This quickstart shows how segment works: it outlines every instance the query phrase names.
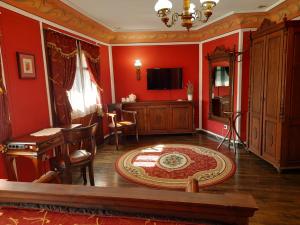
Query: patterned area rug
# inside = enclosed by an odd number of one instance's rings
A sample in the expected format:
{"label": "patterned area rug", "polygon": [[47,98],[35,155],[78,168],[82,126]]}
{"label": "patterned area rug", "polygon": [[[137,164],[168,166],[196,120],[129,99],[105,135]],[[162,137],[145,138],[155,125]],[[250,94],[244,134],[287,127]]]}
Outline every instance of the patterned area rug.
{"label": "patterned area rug", "polygon": [[[0,208],[0,225],[193,225],[188,223],[165,221],[145,219],[134,218],[102,216],[94,215],[80,215],[65,213],[60,213],[43,210],[16,209],[16,208]],[[202,223],[200,224],[193,224],[196,225],[204,225],[209,223]]]}
{"label": "patterned area rug", "polygon": [[147,186],[168,189],[185,189],[189,177],[193,177],[199,181],[199,187],[205,187],[218,184],[230,178],[235,172],[235,165],[233,161],[223,154],[217,151],[199,146],[176,144],[168,144],[164,145],[158,145],[139,148],[126,153],[119,158],[116,163],[116,169],[120,175],[131,181]]}

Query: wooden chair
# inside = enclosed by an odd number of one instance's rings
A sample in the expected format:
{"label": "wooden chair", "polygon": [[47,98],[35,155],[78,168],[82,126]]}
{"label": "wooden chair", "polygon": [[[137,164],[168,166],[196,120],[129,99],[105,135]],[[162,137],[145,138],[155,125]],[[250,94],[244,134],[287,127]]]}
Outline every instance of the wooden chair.
{"label": "wooden chair", "polygon": [[39,178],[33,181],[33,183],[55,183],[60,184],[61,182],[60,176],[60,172],[56,171],[48,171],[47,173],[43,175]]}
{"label": "wooden chair", "polygon": [[76,167],[81,168],[81,172],[84,180],[84,185],[87,185],[86,169],[88,166],[89,174],[89,178],[91,186],[95,186],[94,178],[93,163],[97,148],[95,141],[95,137],[98,123],[93,124],[93,125],[85,127],[69,129],[63,129],[62,131],[64,138],[65,144],[63,154],[65,165],[65,172],[67,183],[72,184],[72,175],[71,170]]}
{"label": "wooden chair", "polygon": [[122,108],[122,104],[109,104],[107,106],[108,126],[110,130],[110,138],[114,132],[116,148],[118,151],[119,145],[119,137],[118,132],[124,133],[125,130],[134,129],[135,131],[136,140],[139,141],[138,132],[137,120],[136,118],[137,112],[135,111],[131,111],[123,110]]}

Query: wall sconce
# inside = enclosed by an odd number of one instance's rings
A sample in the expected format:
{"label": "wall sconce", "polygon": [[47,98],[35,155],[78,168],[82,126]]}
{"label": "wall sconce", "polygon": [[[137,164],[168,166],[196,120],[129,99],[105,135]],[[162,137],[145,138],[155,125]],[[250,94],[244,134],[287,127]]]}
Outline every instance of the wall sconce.
{"label": "wall sconce", "polygon": [[139,80],[141,79],[141,67],[142,65],[141,60],[137,59],[137,61],[136,59],[134,65],[136,69],[136,79]]}

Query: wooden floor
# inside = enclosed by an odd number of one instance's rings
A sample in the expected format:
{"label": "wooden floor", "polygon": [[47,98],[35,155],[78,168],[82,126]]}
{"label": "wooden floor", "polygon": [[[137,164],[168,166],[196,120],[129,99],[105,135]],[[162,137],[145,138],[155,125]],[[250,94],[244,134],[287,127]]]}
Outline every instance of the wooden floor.
{"label": "wooden floor", "polygon": [[[254,155],[243,150],[239,150],[237,154],[235,155],[224,147],[221,151],[236,161],[237,170],[234,176],[222,184],[206,188],[200,191],[213,193],[232,192],[244,192],[252,194],[258,203],[259,210],[249,224],[256,225],[300,225],[300,171],[291,171],[280,174],[270,165]],[[215,140],[204,135],[198,134],[196,135],[166,135],[141,137],[140,142],[136,143],[134,139],[129,138],[122,146],[119,151],[116,151],[114,145],[105,144],[99,148],[95,161],[95,174],[96,186],[107,187],[136,187],[139,186],[122,178],[116,173],[114,165],[116,159],[124,153],[138,147],[156,144],[178,143],[199,145],[213,149],[216,149],[218,144]],[[78,174],[74,178],[78,184],[82,181]]]}

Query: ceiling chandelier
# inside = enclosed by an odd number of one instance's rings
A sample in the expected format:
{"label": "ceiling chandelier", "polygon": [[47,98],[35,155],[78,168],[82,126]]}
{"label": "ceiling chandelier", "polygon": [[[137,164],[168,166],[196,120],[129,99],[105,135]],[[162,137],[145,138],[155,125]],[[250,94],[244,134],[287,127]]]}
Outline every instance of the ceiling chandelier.
{"label": "ceiling chandelier", "polygon": [[158,0],[155,6],[155,10],[162,21],[167,27],[172,27],[178,20],[180,16],[182,21],[181,25],[184,27],[189,31],[191,27],[193,27],[194,24],[199,21],[203,23],[206,23],[212,14],[213,9],[217,4],[220,0],[200,0],[202,7],[201,9],[196,9],[196,5],[190,2],[190,0],[183,0],[183,11],[181,14],[176,12],[172,13],[171,17],[171,21],[170,22],[170,17],[172,6],[172,2],[169,0]]}

